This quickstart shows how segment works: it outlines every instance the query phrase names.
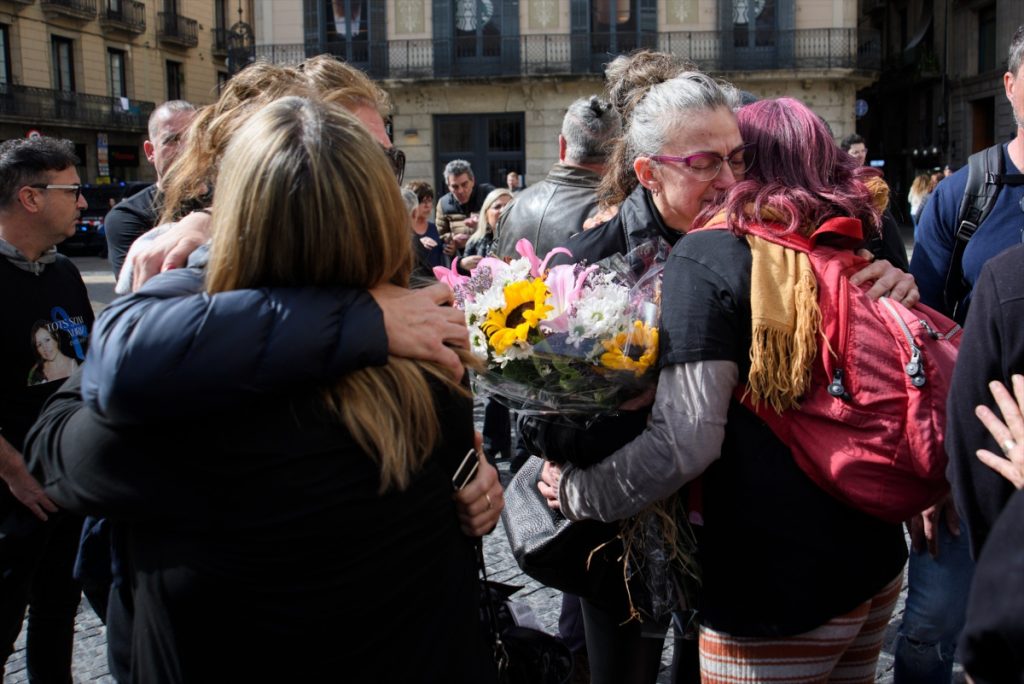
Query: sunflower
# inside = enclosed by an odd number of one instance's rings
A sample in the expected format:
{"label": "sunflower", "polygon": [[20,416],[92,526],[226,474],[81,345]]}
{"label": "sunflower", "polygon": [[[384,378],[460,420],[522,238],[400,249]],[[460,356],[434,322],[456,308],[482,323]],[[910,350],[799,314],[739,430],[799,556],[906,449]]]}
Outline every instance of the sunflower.
{"label": "sunflower", "polygon": [[503,289],[505,303],[504,307],[490,310],[481,328],[488,337],[488,341],[497,354],[502,354],[511,346],[517,342],[525,342],[530,329],[536,329],[539,323],[553,307],[545,303],[550,294],[543,280],[537,279],[512,282]]}
{"label": "sunflower", "polygon": [[631,371],[638,377],[643,375],[657,359],[658,343],[658,329],[647,325],[641,321],[635,321],[632,329],[619,333],[613,339],[602,341],[605,351],[600,360],[603,366],[610,369]]}

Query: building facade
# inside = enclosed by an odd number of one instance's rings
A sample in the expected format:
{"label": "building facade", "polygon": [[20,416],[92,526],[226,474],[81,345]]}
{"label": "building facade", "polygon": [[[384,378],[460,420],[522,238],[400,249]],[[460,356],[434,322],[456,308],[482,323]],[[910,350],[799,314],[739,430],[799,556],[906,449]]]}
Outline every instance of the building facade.
{"label": "building facade", "polygon": [[760,97],[791,95],[808,103],[841,135],[854,131],[856,92],[878,78],[878,30],[857,28],[857,0],[379,0],[256,0],[254,12],[257,57],[290,64],[312,55],[329,52],[364,69],[390,93],[394,104],[393,135],[408,157],[406,177],[429,179],[443,192],[441,169],[451,158],[469,159],[478,178],[502,186],[508,170],[524,172],[527,185],[543,178],[557,158],[557,138],[565,108],[577,98],[602,92],[604,66],[616,55],[641,47],[670,51]]}
{"label": "building facade", "polygon": [[251,2],[231,0],[5,0],[0,2],[0,133],[2,139],[38,134],[72,139],[83,163],[78,170],[84,182],[154,180],[153,168],[145,160],[142,149],[148,117],[156,105],[169,99],[185,99],[199,105],[215,101],[220,85],[228,79],[228,29],[238,18],[239,5],[246,17],[251,17]]}
{"label": "building facade", "polygon": [[859,92],[863,114],[856,125],[867,140],[870,160],[883,164],[887,179],[893,187],[896,207],[904,209],[907,191],[916,174],[948,166],[955,169],[965,165],[969,154],[1015,136],[1016,128],[1003,85],[1008,47],[1015,29],[1024,23],[1024,1],[1009,0],[862,0],[859,26],[880,32],[882,69],[879,80]]}

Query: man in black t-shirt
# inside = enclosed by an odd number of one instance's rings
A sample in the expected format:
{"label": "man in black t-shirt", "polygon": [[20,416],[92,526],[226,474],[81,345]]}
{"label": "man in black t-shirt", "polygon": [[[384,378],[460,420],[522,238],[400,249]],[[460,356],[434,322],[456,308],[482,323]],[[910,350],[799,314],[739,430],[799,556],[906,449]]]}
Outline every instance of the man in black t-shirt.
{"label": "man in black t-shirt", "polygon": [[155,184],[123,200],[109,211],[104,221],[110,262],[116,279],[119,274],[128,251],[134,241],[157,224],[160,212],[159,205],[163,177],[177,156],[181,137],[195,116],[194,105],[182,100],[173,100],[164,103],[155,109],[149,118],[148,127],[149,138],[143,145],[147,159],[154,165],[157,177]]}
{"label": "man in black t-shirt", "polygon": [[87,207],[76,168],[79,162],[70,141],[42,138],[36,140],[16,139],[0,144],[0,292],[9,293],[0,307],[0,478],[5,486],[0,486],[0,676],[20,631],[27,606],[31,605],[28,620],[31,635],[26,652],[29,681],[70,681],[74,621],[81,595],[80,586],[71,575],[82,524],[82,518],[59,512],[38,481],[29,473],[22,452],[25,435],[46,401],[84,360],[87,342],[94,318],[85,284],[72,262],[56,252],[55,245],[74,234],[81,211]]}

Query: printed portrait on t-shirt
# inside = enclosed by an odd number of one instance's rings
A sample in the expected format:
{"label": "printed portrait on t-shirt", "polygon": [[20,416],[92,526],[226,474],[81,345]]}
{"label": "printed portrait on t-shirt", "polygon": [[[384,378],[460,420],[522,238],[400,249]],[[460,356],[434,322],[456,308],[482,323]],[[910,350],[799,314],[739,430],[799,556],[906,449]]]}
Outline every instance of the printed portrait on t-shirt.
{"label": "printed portrait on t-shirt", "polygon": [[87,332],[86,326],[80,317],[69,317],[61,308],[57,307],[53,311],[53,321],[39,320],[34,323],[30,330],[29,340],[36,357],[36,364],[30,369],[27,380],[27,385],[37,385],[65,379],[84,361]]}

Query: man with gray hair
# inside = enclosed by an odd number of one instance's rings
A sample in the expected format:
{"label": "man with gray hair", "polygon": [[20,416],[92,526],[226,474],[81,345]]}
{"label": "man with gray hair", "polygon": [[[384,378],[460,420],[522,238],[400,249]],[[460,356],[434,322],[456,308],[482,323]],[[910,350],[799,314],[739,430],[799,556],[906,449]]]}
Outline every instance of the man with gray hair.
{"label": "man with gray hair", "polygon": [[538,254],[543,255],[554,247],[563,245],[569,237],[582,229],[584,222],[596,212],[598,200],[596,192],[608,153],[621,130],[620,118],[607,102],[595,96],[576,100],[570,105],[564,117],[559,138],[559,162],[554,165],[545,179],[522,191],[499,221],[495,252],[498,257],[516,257],[515,244],[522,238],[529,239]]}
{"label": "man with gray hair", "polygon": [[143,147],[147,159],[155,168],[157,179],[155,184],[121,201],[109,211],[104,221],[110,262],[116,279],[119,274],[129,249],[137,238],[155,226],[160,212],[159,205],[163,177],[177,157],[181,138],[195,116],[196,109],[191,103],[181,100],[170,100],[158,106],[149,117],[148,126],[149,139],[144,142]]}
{"label": "man with gray hair", "polygon": [[448,162],[443,173],[449,192],[439,199],[436,208],[436,223],[441,237],[446,243],[445,253],[452,257],[464,247],[469,236],[477,227],[478,215],[485,198],[496,187],[487,183],[477,184],[470,163],[462,158]]}

